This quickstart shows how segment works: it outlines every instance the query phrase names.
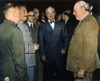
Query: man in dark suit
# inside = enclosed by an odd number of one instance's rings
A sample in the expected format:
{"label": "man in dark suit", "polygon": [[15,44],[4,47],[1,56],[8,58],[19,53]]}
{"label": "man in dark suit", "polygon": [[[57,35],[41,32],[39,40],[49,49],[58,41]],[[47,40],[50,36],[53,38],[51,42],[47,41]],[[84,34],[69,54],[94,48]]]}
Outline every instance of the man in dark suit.
{"label": "man in dark suit", "polygon": [[[68,47],[69,45],[69,44],[75,29],[75,27],[72,20],[73,18],[71,16],[71,10],[70,9],[66,9],[62,14],[62,20],[64,21],[66,28],[68,36]],[[73,80],[74,78],[73,77],[73,73],[67,70],[65,72],[66,79],[69,80]],[[66,57],[65,55],[65,60],[67,60],[68,48],[66,51],[66,55],[65,53]],[[65,63],[66,65],[66,62]]]}
{"label": "man in dark suit", "polygon": [[67,30],[68,36],[68,37],[69,43],[74,32],[75,26],[74,26],[72,21],[70,17],[71,13],[71,11],[69,10],[67,10],[63,12],[62,17],[63,20],[65,24]]}
{"label": "man in dark suit", "polygon": [[64,23],[63,23],[59,21],[55,21],[55,15],[56,13],[54,8],[52,7],[48,7],[46,10],[46,15],[48,19],[49,20],[45,22],[40,25],[39,38],[40,48],[40,52],[42,61],[44,61],[44,66],[45,66],[44,68],[45,72],[44,76],[46,81],[52,81],[54,78],[55,76],[57,81],[60,80],[62,81],[63,80],[64,70],[63,60],[64,56],[68,43],[68,38],[67,33],[65,28]]}

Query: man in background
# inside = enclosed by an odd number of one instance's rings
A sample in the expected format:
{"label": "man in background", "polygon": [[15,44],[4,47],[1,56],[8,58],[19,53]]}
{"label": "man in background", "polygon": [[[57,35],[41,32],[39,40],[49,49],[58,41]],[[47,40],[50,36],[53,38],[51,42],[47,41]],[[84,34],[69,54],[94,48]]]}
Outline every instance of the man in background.
{"label": "man in background", "polygon": [[[43,79],[43,65],[40,59],[40,55],[38,50],[36,53],[37,63],[37,65],[35,71],[35,80],[38,81],[42,81]],[[35,16],[35,18],[33,22],[34,22],[35,28],[34,26],[35,31],[34,29],[34,35],[35,43],[39,44],[37,43],[39,43],[38,39],[39,37],[38,36],[39,32],[40,22],[38,21],[39,17],[39,9],[35,8],[33,9]]]}

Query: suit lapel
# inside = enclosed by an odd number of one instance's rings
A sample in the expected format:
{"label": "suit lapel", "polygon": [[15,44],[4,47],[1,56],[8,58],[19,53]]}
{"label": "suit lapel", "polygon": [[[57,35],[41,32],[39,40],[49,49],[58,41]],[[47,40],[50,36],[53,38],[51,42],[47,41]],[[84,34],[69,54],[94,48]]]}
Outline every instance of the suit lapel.
{"label": "suit lapel", "polygon": [[52,32],[53,32],[53,30],[49,22],[47,20],[47,24],[46,25],[48,26],[46,26],[49,31]]}
{"label": "suit lapel", "polygon": [[54,31],[58,30],[57,29],[57,22],[55,21],[54,27]]}
{"label": "suit lapel", "polygon": [[58,26],[57,21],[55,21],[54,29],[54,33],[57,33],[59,30],[59,24]]}

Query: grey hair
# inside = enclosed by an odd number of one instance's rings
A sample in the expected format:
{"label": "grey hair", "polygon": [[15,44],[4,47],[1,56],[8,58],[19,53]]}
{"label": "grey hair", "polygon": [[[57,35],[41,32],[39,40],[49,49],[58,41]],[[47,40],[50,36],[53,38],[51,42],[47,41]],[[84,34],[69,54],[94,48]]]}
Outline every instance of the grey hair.
{"label": "grey hair", "polygon": [[80,5],[81,7],[85,7],[86,10],[89,10],[89,4],[88,3],[84,1],[80,1],[81,4]]}

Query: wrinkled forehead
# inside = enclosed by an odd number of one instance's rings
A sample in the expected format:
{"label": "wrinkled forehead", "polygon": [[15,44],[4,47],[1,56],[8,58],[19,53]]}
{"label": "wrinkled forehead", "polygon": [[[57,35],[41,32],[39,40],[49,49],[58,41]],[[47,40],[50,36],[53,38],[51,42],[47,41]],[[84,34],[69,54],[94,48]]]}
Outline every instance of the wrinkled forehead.
{"label": "wrinkled forehead", "polygon": [[74,10],[78,9],[79,7],[80,9],[80,2],[77,2],[74,6]]}

